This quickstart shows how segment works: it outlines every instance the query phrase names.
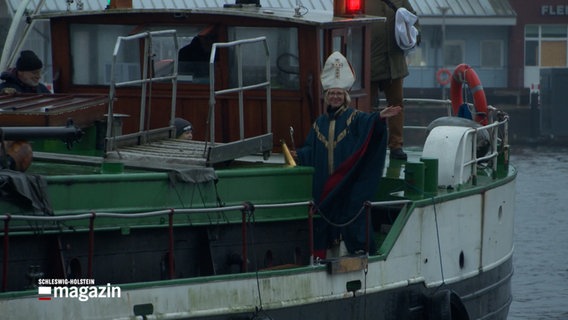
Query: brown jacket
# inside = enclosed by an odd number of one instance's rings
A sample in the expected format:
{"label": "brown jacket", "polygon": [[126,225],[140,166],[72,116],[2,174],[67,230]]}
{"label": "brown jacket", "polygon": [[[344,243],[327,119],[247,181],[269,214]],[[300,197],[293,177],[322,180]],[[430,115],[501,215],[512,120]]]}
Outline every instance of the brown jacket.
{"label": "brown jacket", "polygon": [[[409,74],[404,53],[398,46],[394,36],[395,12],[382,0],[372,0],[366,2],[365,6],[366,12],[369,15],[386,17],[386,22],[382,22],[374,23],[372,28],[371,57],[371,81],[377,81],[387,79],[396,79],[405,77]],[[390,0],[398,8],[403,7],[415,14],[417,14],[408,0]],[[419,22],[414,26],[420,31]]]}

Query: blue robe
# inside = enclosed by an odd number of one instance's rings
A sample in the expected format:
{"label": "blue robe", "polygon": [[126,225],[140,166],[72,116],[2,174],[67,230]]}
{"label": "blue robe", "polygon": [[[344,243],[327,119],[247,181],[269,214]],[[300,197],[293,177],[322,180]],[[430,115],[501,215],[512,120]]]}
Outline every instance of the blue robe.
{"label": "blue robe", "polygon": [[[366,216],[364,211],[350,224],[343,226],[359,214],[365,201],[374,201],[379,181],[383,171],[386,151],[387,134],[385,121],[380,118],[378,113],[366,113],[344,106],[336,110],[330,110],[316,119],[303,147],[297,151],[299,164],[314,167],[313,190],[314,201],[319,213],[326,219],[317,219],[314,225],[314,250],[325,250],[342,234],[347,250],[351,253],[362,250],[367,252],[366,241]],[[370,240],[370,253],[375,251],[374,241]]]}

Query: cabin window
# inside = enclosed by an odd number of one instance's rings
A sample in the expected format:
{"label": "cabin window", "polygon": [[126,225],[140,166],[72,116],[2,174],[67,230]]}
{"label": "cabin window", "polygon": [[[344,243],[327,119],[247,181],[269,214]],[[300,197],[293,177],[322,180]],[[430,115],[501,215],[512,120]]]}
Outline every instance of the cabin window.
{"label": "cabin window", "polygon": [[[365,75],[363,62],[364,36],[362,27],[352,27],[354,28],[339,29],[333,30],[331,45],[332,45],[331,52],[338,51],[345,55],[345,56],[350,63],[356,75],[356,80],[352,87],[352,90],[357,90],[362,89],[363,76]],[[326,57],[321,61],[325,61]]]}
{"label": "cabin window", "polygon": [[218,37],[218,33],[215,25],[194,25],[190,26],[166,26],[152,27],[145,29],[145,31],[176,30],[176,35],[178,43],[177,54],[174,42],[172,40],[171,36],[163,37],[155,37],[152,41],[153,53],[153,66],[156,77],[172,75],[173,67],[173,60],[176,54],[178,55],[178,82],[186,82],[204,84],[209,84],[209,60],[213,43],[217,41]]}
{"label": "cabin window", "polygon": [[[71,24],[70,29],[71,39],[72,83],[79,85],[98,85],[109,84],[111,80],[111,69],[113,57],[113,53],[116,43],[117,37],[130,35],[134,27],[122,25],[101,25]],[[137,41],[124,42],[118,55],[115,70],[116,81],[120,82],[140,79],[141,72],[140,65],[140,52]]]}
{"label": "cabin window", "polygon": [[346,57],[351,63],[356,75],[355,83],[353,85],[352,90],[362,89],[362,79],[364,74],[363,67],[364,69],[363,60],[363,50],[364,46],[363,37],[363,30],[360,26],[356,28],[350,28],[347,30],[346,53]]}
{"label": "cabin window", "polygon": [[[299,66],[298,43],[298,36],[296,28],[266,28],[244,27],[228,27],[228,40],[233,41],[266,36],[268,46],[270,55],[271,85],[273,89],[295,90],[299,89]],[[242,47],[242,52],[243,74],[247,76],[243,78],[243,86],[260,83],[266,80],[265,65],[265,49],[261,41],[253,44],[248,44]],[[235,55],[231,50],[229,65],[229,82],[232,87],[237,86],[238,82],[237,65]]]}

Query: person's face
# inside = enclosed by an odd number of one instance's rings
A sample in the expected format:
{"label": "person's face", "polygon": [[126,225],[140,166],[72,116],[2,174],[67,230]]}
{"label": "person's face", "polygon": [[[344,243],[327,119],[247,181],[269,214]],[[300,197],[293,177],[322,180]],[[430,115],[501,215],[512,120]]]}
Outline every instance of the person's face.
{"label": "person's face", "polygon": [[193,136],[192,135],[192,130],[186,130],[188,131],[183,131],[183,132],[180,136],[179,138],[182,139],[188,140],[192,140]]}
{"label": "person's face", "polygon": [[39,70],[27,71],[18,71],[18,78],[25,84],[29,86],[34,87],[38,85],[40,81],[42,69],[37,69]]}
{"label": "person's face", "polygon": [[336,88],[332,88],[327,91],[327,99],[329,103],[329,105],[333,108],[339,107],[344,104],[345,100],[345,91],[342,89]]}

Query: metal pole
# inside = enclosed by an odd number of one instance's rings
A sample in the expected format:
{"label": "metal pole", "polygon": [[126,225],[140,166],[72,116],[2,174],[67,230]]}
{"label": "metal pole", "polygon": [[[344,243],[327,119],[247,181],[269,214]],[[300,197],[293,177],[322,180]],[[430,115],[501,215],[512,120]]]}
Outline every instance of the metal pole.
{"label": "metal pole", "polygon": [[[441,46],[442,58],[442,62],[441,63],[443,69],[446,65],[445,43],[446,41],[446,14],[449,9],[449,7],[445,6],[440,6],[437,8],[441,11],[442,15],[442,41]],[[442,100],[446,100],[446,93],[445,86],[441,86],[442,92]]]}

